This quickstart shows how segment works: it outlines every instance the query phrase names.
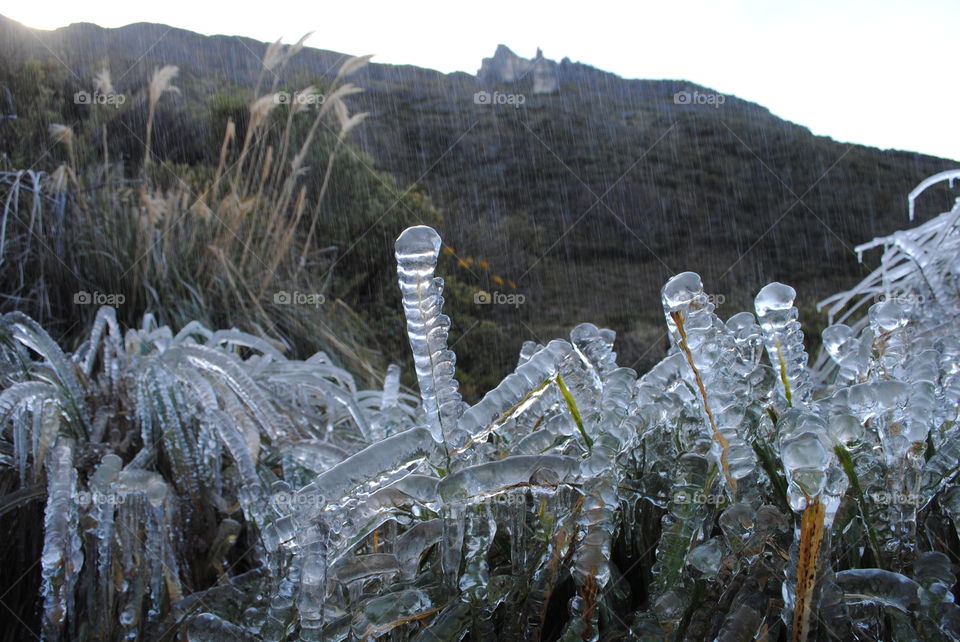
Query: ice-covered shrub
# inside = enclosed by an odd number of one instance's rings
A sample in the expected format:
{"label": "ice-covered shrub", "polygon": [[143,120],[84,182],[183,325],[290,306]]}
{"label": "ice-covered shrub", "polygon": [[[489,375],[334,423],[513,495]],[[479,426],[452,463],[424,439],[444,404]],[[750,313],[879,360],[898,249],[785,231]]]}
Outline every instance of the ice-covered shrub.
{"label": "ice-covered shrub", "polygon": [[32,321],[18,314],[3,317],[3,440],[0,474],[23,484],[43,481],[47,490],[43,563],[44,637],[159,638],[178,630],[192,640],[255,639],[538,640],[958,639],[960,615],[953,593],[960,516],[958,408],[960,404],[960,341],[957,337],[958,206],[931,222],[873,243],[887,248],[877,272],[849,293],[830,299],[833,315],[873,297],[862,320],[849,313],[824,332],[824,354],[810,367],[791,286],[773,282],[758,293],[753,311],[719,319],[698,275],[682,273],[664,285],[662,302],[672,347],[662,361],[643,377],[616,364],[613,332],[585,323],[546,345],[524,344],[516,370],[472,407],[460,398],[436,263],[441,239],[430,227],[411,227],[396,242],[398,273],[421,399],[400,393],[398,368],[390,368],[381,391],[357,391],[350,376],[318,356],[303,362],[286,360],[270,342],[245,334],[190,325],[176,334],[149,322],[122,337],[109,309],[101,310],[88,342],[74,355],[65,355]]}

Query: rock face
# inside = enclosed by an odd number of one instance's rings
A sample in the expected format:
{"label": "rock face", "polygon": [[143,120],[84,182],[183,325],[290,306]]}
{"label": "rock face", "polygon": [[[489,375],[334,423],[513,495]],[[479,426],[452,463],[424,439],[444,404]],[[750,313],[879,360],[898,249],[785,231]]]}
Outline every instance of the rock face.
{"label": "rock face", "polygon": [[501,44],[497,48],[492,58],[484,58],[480,69],[477,74],[477,85],[486,86],[494,84],[513,83],[528,77],[532,79],[533,87],[532,91],[537,94],[552,93],[558,90],[559,86],[558,73],[558,66],[556,62],[544,58],[539,48],[536,57],[531,60],[520,57],[507,47]]}

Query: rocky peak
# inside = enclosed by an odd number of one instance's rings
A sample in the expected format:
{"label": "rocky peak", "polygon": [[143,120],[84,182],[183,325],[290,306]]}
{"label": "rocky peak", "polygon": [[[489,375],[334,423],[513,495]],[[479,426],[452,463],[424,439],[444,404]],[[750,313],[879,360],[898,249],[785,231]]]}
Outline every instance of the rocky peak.
{"label": "rocky peak", "polygon": [[501,44],[497,48],[492,58],[484,58],[477,74],[477,85],[485,86],[518,82],[529,76],[532,80],[534,93],[551,93],[557,91],[559,87],[556,62],[543,57],[542,52],[538,47],[536,56],[532,59],[526,59],[519,56],[506,46]]}

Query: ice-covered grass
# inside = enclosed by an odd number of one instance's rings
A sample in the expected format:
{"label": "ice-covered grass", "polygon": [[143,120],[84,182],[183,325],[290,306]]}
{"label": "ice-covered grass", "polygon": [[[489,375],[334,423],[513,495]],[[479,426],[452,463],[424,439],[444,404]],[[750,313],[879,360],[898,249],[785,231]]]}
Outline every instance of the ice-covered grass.
{"label": "ice-covered grass", "polygon": [[854,310],[824,332],[824,356],[810,367],[791,286],[773,282],[757,293],[755,310],[720,320],[697,274],[681,273],[663,287],[662,305],[673,348],[644,376],[617,365],[613,332],[585,323],[546,345],[524,344],[516,370],[473,407],[462,402],[443,307],[443,282],[435,273],[440,238],[428,227],[409,228],[396,242],[398,273],[421,398],[400,393],[398,368],[388,370],[382,390],[358,390],[352,376],[319,354],[305,361],[287,360],[271,342],[251,335],[189,324],[176,333],[151,321],[123,334],[110,308],[101,308],[87,342],[67,355],[32,320],[14,312],[1,320],[0,512],[16,516],[25,503],[46,501],[42,565],[43,636],[47,639],[348,640],[385,636],[391,640],[812,639],[958,639],[960,613],[953,596],[960,516],[958,405],[960,401],[960,339],[958,335],[958,206],[922,226],[873,243],[887,247],[877,271],[853,291],[827,300],[832,315]]}

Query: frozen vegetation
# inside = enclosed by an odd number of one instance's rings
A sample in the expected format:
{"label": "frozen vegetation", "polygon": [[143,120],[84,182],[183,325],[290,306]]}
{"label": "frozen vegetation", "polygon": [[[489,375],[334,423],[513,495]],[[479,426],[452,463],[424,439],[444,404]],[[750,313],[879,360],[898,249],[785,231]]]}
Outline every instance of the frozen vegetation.
{"label": "frozen vegetation", "polygon": [[[672,348],[645,376],[617,365],[613,332],[585,323],[546,345],[524,344],[516,370],[472,407],[461,400],[443,305],[443,280],[434,273],[441,239],[430,227],[410,227],[395,243],[399,281],[420,396],[404,393],[396,366],[385,373],[382,390],[358,390],[353,377],[320,353],[304,361],[289,360],[269,341],[234,330],[213,331],[194,322],[177,331],[147,319],[123,334],[110,307],[102,307],[84,345],[66,355],[35,322],[20,313],[7,314],[0,323],[0,473],[15,489],[0,499],[3,514],[45,497],[41,600],[43,639],[338,640],[611,640],[615,639],[738,640],[952,640],[960,638],[960,612],[953,595],[960,514],[958,409],[960,381],[959,204],[929,222],[857,248],[884,248],[878,268],[856,288],[823,301],[836,323],[823,332],[823,355],[810,361],[790,286],[772,282],[757,293],[754,309],[720,319],[698,274],[681,273],[664,284],[661,299]],[[953,181],[960,171],[933,177]]]}

